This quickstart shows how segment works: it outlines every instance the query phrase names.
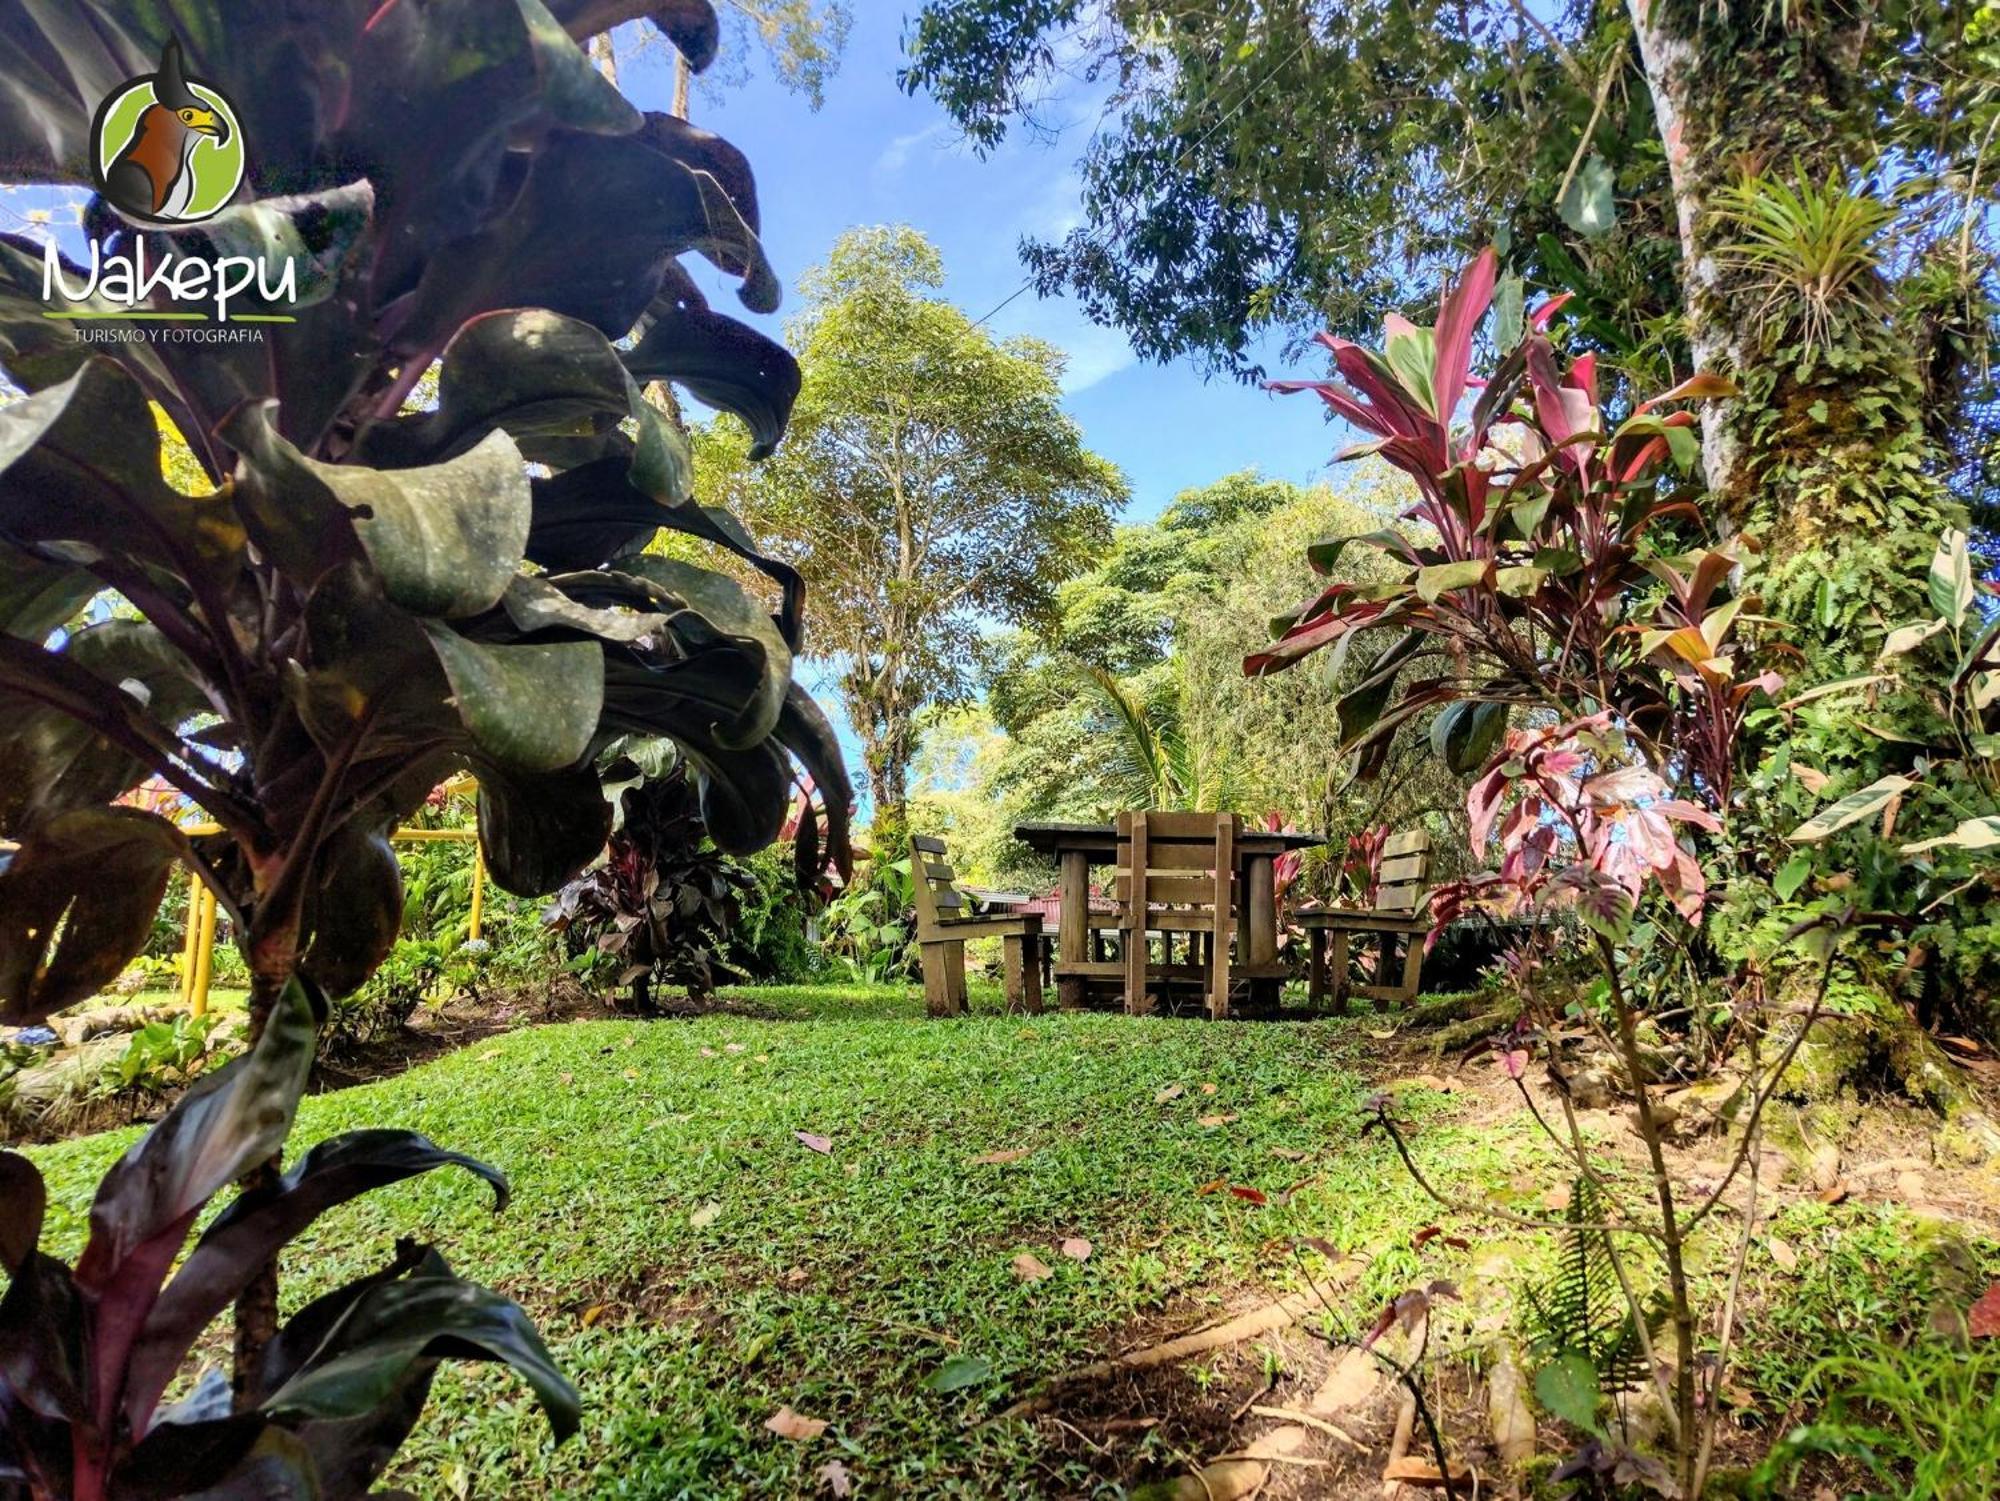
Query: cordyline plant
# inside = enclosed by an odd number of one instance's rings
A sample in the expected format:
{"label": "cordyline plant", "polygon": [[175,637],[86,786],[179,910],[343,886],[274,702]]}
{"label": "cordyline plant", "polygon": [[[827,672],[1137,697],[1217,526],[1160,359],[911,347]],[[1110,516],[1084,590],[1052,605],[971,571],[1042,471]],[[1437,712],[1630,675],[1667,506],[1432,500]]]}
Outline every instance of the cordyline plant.
{"label": "cordyline plant", "polygon": [[722,964],[721,953],[740,914],[739,893],[753,884],[752,878],[715,849],[701,820],[698,796],[684,765],[676,764],[661,774],[641,777],[619,795],[620,819],[601,862],[563,888],[545,918],[552,928],[569,936],[573,950],[591,947],[616,961],[615,982],[630,987],[634,1006],[642,1015],[652,1012],[654,981],[684,986],[695,1001],[708,1001],[718,985],[742,978]]}
{"label": "cordyline plant", "polygon": [[419,1418],[441,1358],[503,1360],[529,1382],[559,1438],[577,1427],[578,1402],[522,1311],[508,1299],[453,1275],[437,1252],[404,1241],[383,1269],[304,1305],[264,1347],[237,1392],[213,1369],[179,1402],[162,1400],[196,1340],[282,1246],[325,1211],[365,1191],[453,1163],[486,1178],[504,1205],[507,1184],[494,1170],[405,1131],[359,1130],[321,1142],[267,1188],[240,1196],[213,1219],[181,1260],[190,1227],[218,1192],[281,1147],[315,1051],[315,1024],[306,981],[287,989],[250,1054],[200,1083],[104,1177],[91,1209],[89,1238],[74,1269],[36,1249],[46,1200],[41,1177],[25,1157],[0,1152],[0,1260],[11,1278],[0,1316],[6,1355],[0,1374],[0,1494],[15,1498],[364,1496]]}
{"label": "cordyline plant", "polygon": [[1487,762],[1513,708],[1542,709],[1565,721],[1607,711],[1662,765],[1670,763],[1715,806],[1728,802],[1736,732],[1753,694],[1776,680],[1739,677],[1730,637],[1745,596],[1716,597],[1734,570],[1754,565],[1757,545],[1746,537],[1684,554],[1661,551],[1652,534],[1669,517],[1700,518],[1689,491],[1676,481],[1699,456],[1692,412],[1658,413],[1669,402],[1728,393],[1726,382],[1699,374],[1613,424],[1601,406],[1594,355],[1560,363],[1545,329],[1566,298],[1553,298],[1530,315],[1527,334],[1478,388],[1466,423],[1457,420],[1471,380],[1472,335],[1492,299],[1497,259],[1485,251],[1446,295],[1434,330],[1391,319],[1382,353],[1327,335],[1339,380],[1275,382],[1277,391],[1315,391],[1334,412],[1374,437],[1341,456],[1377,454],[1413,479],[1420,499],[1405,517],[1416,526],[1327,540],[1308,550],[1315,571],[1329,574],[1348,545],[1371,546],[1410,569],[1405,578],[1380,584],[1331,583],[1298,611],[1272,621],[1274,645],[1244,662],[1249,675],[1286,669],[1325,646],[1343,650],[1362,632],[1390,634],[1362,682],[1339,703],[1341,743],[1365,778],[1383,767],[1394,732],[1422,712],[1441,710],[1432,733],[1453,770],[1468,774]]}
{"label": "cordyline plant", "polygon": [[[386,834],[452,769],[477,772],[481,844],[496,881],[522,894],[551,891],[599,854],[611,822],[594,757],[616,737],[665,738],[694,771],[710,836],[729,851],[768,844],[784,822],[799,761],[828,792],[829,845],[845,850],[846,779],[827,722],[790,676],[803,596],[796,573],[760,555],[732,517],[693,500],[685,439],[641,392],[662,379],[745,418],[761,451],[780,438],[799,379],[783,348],[708,308],[677,258],[694,249],[741,279],[745,304],[768,311],[778,287],[758,245],[755,186],[739,152],[680,120],[637,112],[589,63],[577,40],[647,13],[698,63],[714,52],[716,21],[705,0],[343,0],[276,8],[251,0],[83,0],[0,9],[0,178],[89,185],[93,110],[178,40],[188,74],[229,92],[249,155],[241,201],[204,224],[172,233],[136,228],[93,199],[82,224],[94,253],[256,261],[263,287],[292,276],[296,301],[239,297],[234,310],[273,315],[260,343],[85,343],[43,303],[44,247],[0,235],[0,367],[29,394],[0,408],[0,831],[0,1022],[27,1024],[97,992],[138,952],[176,860],[217,891],[252,973],[253,1052],[193,1090],[100,1189],[91,1246],[73,1273],[10,1242],[15,1277],[0,1308],[0,1481],[48,1497],[124,1494],[166,1378],[130,1370],[152,1305],[212,1296],[164,1274],[201,1204],[242,1171],[247,1192],[219,1221],[285,1200],[314,1158],[281,1176],[278,1159],[325,999],[356,988],[394,943],[403,900]],[[277,1328],[275,1252],[305,1220],[292,1213],[230,1241],[237,1296],[234,1407],[240,1426],[292,1412],[269,1405],[309,1363]],[[344,1297],[417,1360],[467,1351],[500,1314],[433,1259],[404,1260],[395,1275],[431,1299],[351,1288]],[[219,1444],[154,1495],[245,1484],[239,1465],[260,1466],[259,1494],[358,1494],[395,1446],[369,1448],[369,1465],[265,1434],[246,1455]],[[775,615],[721,573],[640,553],[663,526],[741,555],[775,581]],[[342,1198],[429,1163],[419,1137],[374,1133],[335,1180]],[[375,1446],[423,1397],[400,1377],[355,1385],[344,1431]],[[190,839],[164,818],[113,801],[154,774],[199,806],[222,832]],[[184,493],[163,480],[156,403],[185,437],[214,492]],[[103,595],[139,616],[61,629]],[[421,376],[437,368],[436,407],[405,410]],[[34,1190],[10,1168],[4,1222]],[[112,310],[93,295],[70,313]]]}
{"label": "cordyline plant", "polygon": [[[1445,297],[1435,330],[1393,320],[1381,354],[1329,337],[1339,380],[1282,385],[1315,391],[1339,414],[1374,437],[1349,453],[1376,453],[1411,477],[1419,494],[1409,529],[1331,540],[1312,549],[1314,567],[1328,573],[1347,544],[1373,546],[1409,568],[1404,578],[1377,586],[1335,582],[1295,614],[1274,622],[1275,645],[1244,664],[1250,674],[1277,670],[1369,631],[1391,636],[1364,680],[1339,706],[1342,746],[1372,776],[1398,727],[1429,710],[1439,756],[1473,781],[1467,805],[1476,857],[1498,836],[1498,869],[1439,889],[1429,914],[1437,927],[1468,911],[1537,919],[1511,957],[1525,1008],[1517,1030],[1494,1043],[1509,1076],[1605,1210],[1604,1231],[1643,1238],[1665,1274],[1671,1362],[1655,1361],[1649,1313],[1622,1262],[1617,1275],[1667,1414],[1674,1468],[1623,1451],[1595,1426],[1600,1374],[1584,1365],[1583,1396],[1549,1404],[1590,1436],[1569,1469],[1693,1498],[1707,1482],[1719,1385],[1733,1326],[1733,1294],[1719,1318],[1720,1357],[1704,1371],[1696,1347],[1704,1321],[1687,1279],[1687,1241],[1755,1155],[1763,1106],[1818,1010],[1792,1031],[1774,1068],[1762,1070],[1753,1045],[1744,1130],[1725,1181],[1695,1206],[1678,1201],[1640,1028],[1661,997],[1638,994],[1642,974],[1671,984],[1702,914],[1708,886],[1691,835],[1724,836],[1744,715],[1781,680],[1748,669],[1733,627],[1751,600],[1740,589],[1758,551],[1748,537],[1679,553],[1657,536],[1668,519],[1701,520],[1678,478],[1698,456],[1691,413],[1659,414],[1662,403],[1726,393],[1724,382],[1699,375],[1615,423],[1604,414],[1591,355],[1561,363],[1545,331],[1562,298],[1545,304],[1458,421],[1469,391],[1472,335],[1490,300],[1497,262],[1485,252]],[[1627,1206],[1610,1186],[1574,1118],[1561,1046],[1591,1036],[1614,1061],[1649,1156],[1652,1205]],[[1542,999],[1539,972],[1552,947],[1580,931],[1602,977],[1574,1018]],[[1543,1052],[1556,1105],[1541,1106],[1523,1082],[1536,1050]],[[1477,1212],[1569,1233],[1579,1227],[1478,1205]],[[1374,1113],[1427,1191],[1384,1100]],[[1575,1352],[1544,1398],[1578,1386]],[[1745,1226],[1756,1219],[1754,1166]]]}

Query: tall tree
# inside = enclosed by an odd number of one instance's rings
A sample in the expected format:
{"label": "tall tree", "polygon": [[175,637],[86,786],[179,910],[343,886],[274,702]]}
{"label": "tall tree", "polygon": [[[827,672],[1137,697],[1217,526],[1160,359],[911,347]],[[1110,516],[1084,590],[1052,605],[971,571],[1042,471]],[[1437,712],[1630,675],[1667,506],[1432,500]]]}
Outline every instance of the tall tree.
{"label": "tall tree", "polygon": [[[2000,415],[1986,371],[1999,302],[1993,184],[2000,167],[2000,7],[1991,0],[1917,0],[1889,7],[1820,0],[1733,6],[1678,0],[1526,6],[1518,0],[1226,0],[1209,7],[1121,0],[1104,15],[1081,0],[929,0],[910,28],[905,86],[931,92],[982,146],[1035,117],[1040,88],[1080,51],[1087,71],[1117,78],[1112,125],[1097,133],[1083,163],[1085,225],[1060,242],[1023,245],[1040,290],[1067,290],[1154,358],[1186,354],[1252,378],[1251,337],[1267,328],[1363,337],[1486,241],[1528,282],[1577,293],[1572,328],[1652,390],[1699,365],[1736,375],[1745,393],[1707,418],[1706,472],[1736,521],[1768,534],[1798,580],[1820,577],[1827,536],[1915,539],[1952,513],[1940,479],[1955,473],[1963,501],[1995,513],[1991,461]],[[1835,195],[1836,214],[1785,215],[1780,187]],[[1883,610],[1858,589],[1844,624]],[[1838,302],[1831,324],[1813,315],[1813,300]],[[1883,560],[1876,581],[1908,572]]]}
{"label": "tall tree", "polygon": [[740,434],[719,431],[726,418],[698,434],[697,466],[744,513],[752,529],[805,576],[815,604],[808,650],[838,660],[848,715],[863,743],[879,839],[902,824],[920,711],[971,699],[992,626],[1051,620],[1057,585],[1086,568],[1110,538],[1112,514],[1128,493],[1118,469],[1090,451],[1061,405],[1062,352],[1033,339],[998,340],[939,295],[944,269],[936,247],[910,227],[849,230],[801,284],[806,306],[790,330],[806,373],[786,443],[775,458],[747,465]]}

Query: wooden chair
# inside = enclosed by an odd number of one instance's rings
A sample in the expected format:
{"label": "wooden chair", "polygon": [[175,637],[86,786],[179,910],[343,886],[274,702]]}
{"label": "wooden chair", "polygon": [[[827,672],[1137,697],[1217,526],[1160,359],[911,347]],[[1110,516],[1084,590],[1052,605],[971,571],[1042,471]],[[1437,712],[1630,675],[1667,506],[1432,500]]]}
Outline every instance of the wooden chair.
{"label": "wooden chair", "polygon": [[[1153,1010],[1152,983],[1199,985],[1211,1017],[1226,1018],[1230,1010],[1231,944],[1235,923],[1235,845],[1241,830],[1240,818],[1230,814],[1140,811],[1119,814],[1117,894],[1120,901],[1126,1009],[1137,1015]],[[1189,934],[1187,963],[1172,962],[1175,934]],[[1162,958],[1155,963],[1148,938],[1159,934]]]}
{"label": "wooden chair", "polygon": [[930,1015],[954,1015],[966,1012],[965,940],[999,935],[1002,939],[1005,992],[1009,1009],[1037,1013],[1043,1011],[1041,970],[1042,922],[1038,913],[972,917],[965,896],[956,888],[954,871],[946,861],[946,846],[938,838],[912,836],[911,865],[926,1005]]}
{"label": "wooden chair", "polygon": [[[1335,1009],[1344,1009],[1350,993],[1373,999],[1381,1010],[1390,1002],[1407,1003],[1419,993],[1425,936],[1431,924],[1423,909],[1427,899],[1431,854],[1430,836],[1420,830],[1392,835],[1386,840],[1378,882],[1377,905],[1372,909],[1343,909],[1314,904],[1294,911],[1293,921],[1307,932],[1309,941],[1309,1001],[1317,1007],[1326,997],[1329,967],[1328,942],[1331,938],[1332,1001]],[[1375,985],[1349,985],[1350,940],[1354,936],[1380,939]],[[1388,983],[1399,940],[1406,945],[1398,983]]]}

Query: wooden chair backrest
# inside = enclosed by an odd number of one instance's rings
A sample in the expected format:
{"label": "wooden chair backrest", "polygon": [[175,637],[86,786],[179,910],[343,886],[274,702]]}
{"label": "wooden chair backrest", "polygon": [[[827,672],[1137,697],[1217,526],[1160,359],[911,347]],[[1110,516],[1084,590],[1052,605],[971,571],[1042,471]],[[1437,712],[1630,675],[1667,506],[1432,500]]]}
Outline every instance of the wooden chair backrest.
{"label": "wooden chair backrest", "polygon": [[957,887],[955,873],[946,859],[946,847],[943,841],[931,836],[916,835],[911,838],[911,861],[913,892],[918,921],[919,940],[939,929],[940,924],[970,916],[970,904]]}
{"label": "wooden chair backrest", "polygon": [[1171,914],[1185,924],[1198,922],[1205,916],[1218,922],[1218,930],[1225,930],[1234,907],[1235,847],[1241,836],[1241,817],[1228,814],[1151,810],[1121,813],[1117,819],[1118,861],[1114,894],[1128,913],[1136,902],[1144,910]]}
{"label": "wooden chair backrest", "polygon": [[1377,911],[1413,916],[1427,897],[1432,852],[1430,836],[1421,830],[1392,834],[1385,842],[1377,885]]}

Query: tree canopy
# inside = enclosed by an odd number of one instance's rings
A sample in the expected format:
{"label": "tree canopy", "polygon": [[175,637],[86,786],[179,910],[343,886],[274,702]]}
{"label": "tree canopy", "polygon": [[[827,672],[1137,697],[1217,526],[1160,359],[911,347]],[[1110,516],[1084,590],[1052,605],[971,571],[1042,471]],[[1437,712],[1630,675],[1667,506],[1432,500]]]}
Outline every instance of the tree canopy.
{"label": "tree canopy", "polygon": [[802,284],[806,307],[791,329],[806,373],[786,443],[776,456],[754,467],[741,462],[742,442],[719,424],[702,431],[698,462],[762,537],[805,576],[814,602],[808,650],[838,659],[848,713],[864,743],[878,820],[903,808],[917,714],[928,705],[962,703],[975,693],[991,626],[1051,621],[1059,585],[1087,567],[1110,536],[1111,517],[1128,492],[1116,468],[1090,451],[1061,404],[1062,353],[1033,339],[998,340],[937,293],[945,276],[937,248],[909,227],[850,230]]}

